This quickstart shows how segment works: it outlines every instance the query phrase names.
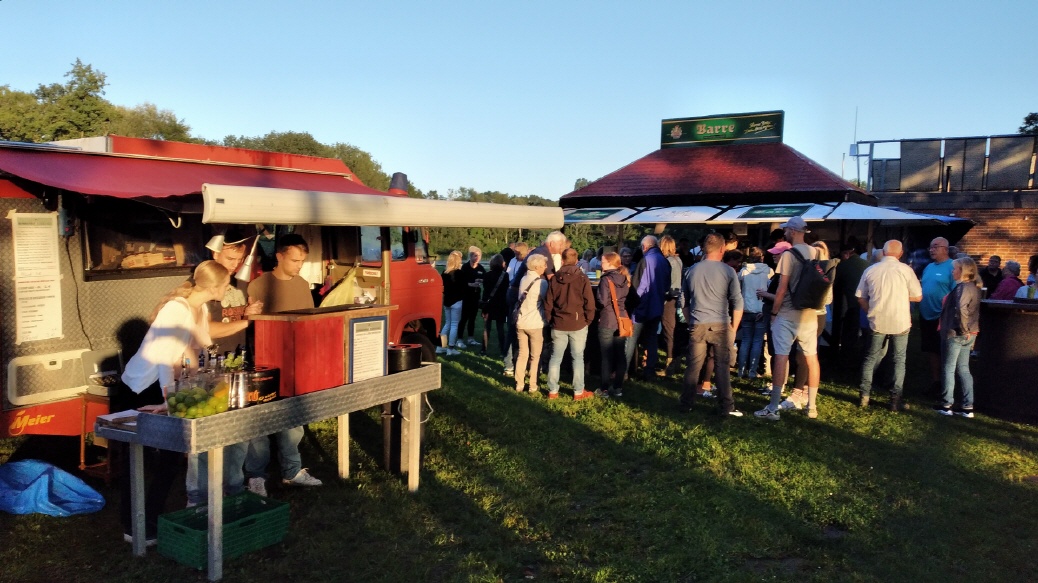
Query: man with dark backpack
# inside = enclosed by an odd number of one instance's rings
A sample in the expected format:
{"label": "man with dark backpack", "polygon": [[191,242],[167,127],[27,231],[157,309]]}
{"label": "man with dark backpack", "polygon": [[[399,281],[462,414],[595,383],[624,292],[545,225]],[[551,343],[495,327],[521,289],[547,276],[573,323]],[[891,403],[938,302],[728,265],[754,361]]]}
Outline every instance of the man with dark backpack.
{"label": "man with dark backpack", "polygon": [[[756,417],[776,421],[780,419],[779,413],[782,391],[787,377],[789,357],[795,343],[799,344],[808,368],[808,399],[807,414],[809,418],[817,418],[816,399],[820,377],[820,368],[817,353],[817,307],[824,304],[825,295],[831,285],[831,274],[827,279],[824,275],[828,266],[817,262],[817,250],[806,244],[803,238],[809,231],[803,217],[795,216],[780,226],[784,229],[784,239],[792,244],[792,248],[782,253],[778,260],[776,271],[780,279],[771,316],[770,333],[773,339],[775,353],[772,359],[772,385],[770,405],[754,413]],[[819,305],[812,305],[812,296],[819,293],[818,276],[828,280],[828,286],[822,291]],[[797,307],[794,303],[797,292],[801,295],[797,304],[804,307]],[[805,260],[800,260],[797,254]]]}

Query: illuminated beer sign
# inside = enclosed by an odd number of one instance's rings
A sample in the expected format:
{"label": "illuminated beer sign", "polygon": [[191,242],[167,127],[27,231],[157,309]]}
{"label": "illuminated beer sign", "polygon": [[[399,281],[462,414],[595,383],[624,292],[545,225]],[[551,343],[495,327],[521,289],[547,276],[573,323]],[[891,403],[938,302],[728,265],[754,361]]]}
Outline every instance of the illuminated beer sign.
{"label": "illuminated beer sign", "polygon": [[780,111],[761,112],[701,117],[668,119],[662,120],[661,148],[773,142],[781,143],[784,112]]}

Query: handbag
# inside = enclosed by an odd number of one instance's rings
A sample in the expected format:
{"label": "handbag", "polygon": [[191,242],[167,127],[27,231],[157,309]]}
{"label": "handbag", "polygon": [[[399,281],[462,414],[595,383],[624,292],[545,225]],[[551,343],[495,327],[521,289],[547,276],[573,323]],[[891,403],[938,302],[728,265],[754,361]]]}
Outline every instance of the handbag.
{"label": "handbag", "polygon": [[490,293],[486,299],[480,301],[479,306],[481,309],[485,309],[488,307],[490,299],[493,298],[500,287],[501,283],[507,278],[506,272],[501,272],[497,280]]}
{"label": "handbag", "polygon": [[629,317],[621,316],[618,307],[614,282],[613,283],[610,279],[609,284],[612,295],[612,303],[618,324],[618,336],[624,338],[633,336],[633,323]]}
{"label": "handbag", "polygon": [[535,278],[531,283],[521,294],[512,311],[511,316],[511,321],[514,323],[518,321],[520,315],[521,307],[531,288],[541,280]]}

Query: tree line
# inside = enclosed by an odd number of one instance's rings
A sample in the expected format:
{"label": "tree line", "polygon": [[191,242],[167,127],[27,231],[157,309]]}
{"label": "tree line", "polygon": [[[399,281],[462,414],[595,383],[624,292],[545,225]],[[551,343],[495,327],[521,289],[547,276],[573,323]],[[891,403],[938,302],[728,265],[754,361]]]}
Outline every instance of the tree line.
{"label": "tree line", "polygon": [[[341,159],[365,185],[384,191],[388,189],[391,177],[369,153],[347,142],[322,143],[305,131],[272,131],[262,136],[227,135],[221,140],[213,140],[194,135],[189,124],[172,111],[147,102],[133,107],[114,104],[104,97],[108,82],[104,73],[77,59],[65,76],[64,83],[39,84],[34,91],[22,91],[0,84],[0,140],[37,143],[114,134],[123,136],[242,148]],[[471,244],[480,247],[487,258],[512,242],[523,240],[535,247],[547,235],[547,231],[537,231],[472,227],[468,229],[450,228],[433,228],[430,233],[430,246],[433,253],[444,255],[455,249],[465,251]],[[518,196],[496,191],[479,192],[472,188],[460,187],[441,194],[435,190],[424,192],[411,183],[408,193],[409,197],[536,206],[557,206],[558,202],[535,195]],[[596,248],[612,240],[603,226],[574,225],[565,229],[577,249]],[[578,179],[574,188],[580,188],[589,182],[585,179]]]}

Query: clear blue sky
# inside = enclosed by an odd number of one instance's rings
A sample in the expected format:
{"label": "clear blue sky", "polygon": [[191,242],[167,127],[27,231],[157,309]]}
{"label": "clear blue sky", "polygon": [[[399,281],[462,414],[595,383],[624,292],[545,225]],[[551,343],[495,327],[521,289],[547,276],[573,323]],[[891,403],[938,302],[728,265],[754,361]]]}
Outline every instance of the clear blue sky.
{"label": "clear blue sky", "polygon": [[[107,99],[128,107],[149,101],[187,121],[195,135],[216,140],[230,134],[254,136],[273,131],[307,131],[323,142],[346,142],[370,152],[386,172],[404,171],[424,191],[463,187],[558,199],[580,178],[597,179],[659,148],[660,119],[748,111],[785,110],[785,142],[838,174],[855,132],[861,140],[1013,134],[1027,113],[1038,110],[1038,46],[1034,41],[1038,1],[882,1],[851,3],[829,1],[615,2],[523,1],[402,2],[185,0],[176,2],[37,0],[0,0],[0,20],[8,37],[0,54],[0,84],[31,92],[40,83],[62,82],[76,57],[108,75]],[[856,177],[850,161],[844,175]]]}

